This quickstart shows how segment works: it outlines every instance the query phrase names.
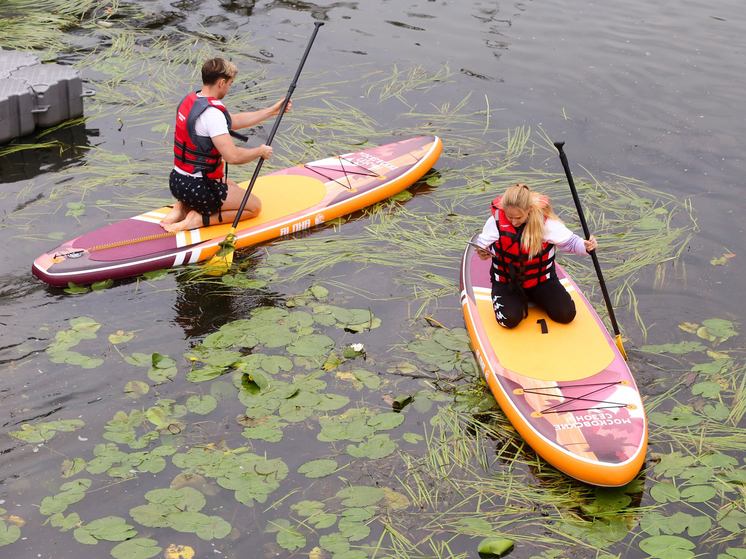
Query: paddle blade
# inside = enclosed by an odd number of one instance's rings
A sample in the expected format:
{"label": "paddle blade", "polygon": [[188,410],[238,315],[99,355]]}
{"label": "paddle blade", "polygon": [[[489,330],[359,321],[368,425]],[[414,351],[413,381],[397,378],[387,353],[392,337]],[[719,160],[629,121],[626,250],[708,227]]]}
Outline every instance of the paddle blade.
{"label": "paddle blade", "polygon": [[629,360],[625,350],[624,349],[621,339],[621,335],[617,335],[616,338],[616,344],[622,356],[625,360]]}
{"label": "paddle blade", "polygon": [[235,251],[235,236],[232,230],[221,243],[219,243],[220,248],[216,254],[204,265],[204,273],[211,276],[221,276],[227,273],[232,265],[233,259],[233,255]]}

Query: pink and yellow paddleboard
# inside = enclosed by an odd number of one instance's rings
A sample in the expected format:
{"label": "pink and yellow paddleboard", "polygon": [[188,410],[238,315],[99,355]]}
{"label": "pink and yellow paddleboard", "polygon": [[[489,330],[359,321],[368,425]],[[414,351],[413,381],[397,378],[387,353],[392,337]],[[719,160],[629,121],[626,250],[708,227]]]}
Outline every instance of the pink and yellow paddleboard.
{"label": "pink and yellow paddleboard", "polygon": [[[253,191],[262,201],[262,212],[255,218],[238,222],[235,245],[239,248],[293,234],[361,209],[402,191],[417,181],[434,165],[442,150],[441,140],[435,136],[423,136],[325,159],[275,172],[258,178]],[[212,257],[230,230],[232,222],[175,233],[166,233],[158,224],[171,208],[164,207],[113,224],[69,241],[37,258],[32,269],[34,276],[53,286],[67,286],[68,282],[83,284],[138,275],[150,271],[201,262]]]}
{"label": "pink and yellow paddleboard", "polygon": [[557,265],[557,276],[575,301],[577,316],[570,324],[554,323],[540,307],[529,307],[529,315],[514,329],[505,329],[497,324],[491,299],[490,260],[480,260],[472,247],[466,247],[461,264],[461,304],[477,360],[499,405],[523,439],[544,459],[560,471],[581,481],[600,486],[622,486],[634,479],[643,465],[647,444],[647,425],[640,394],[626,362],[598,316],[571,278]]}

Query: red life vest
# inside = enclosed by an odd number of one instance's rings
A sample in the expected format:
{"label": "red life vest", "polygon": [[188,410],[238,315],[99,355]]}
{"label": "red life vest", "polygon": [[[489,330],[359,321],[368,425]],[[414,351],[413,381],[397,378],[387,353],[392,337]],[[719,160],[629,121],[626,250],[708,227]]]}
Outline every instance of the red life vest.
{"label": "red life vest", "polygon": [[[548,279],[554,271],[554,265],[555,245],[543,241],[541,251],[530,259],[522,246],[521,239],[523,231],[523,225],[517,229],[511,224],[501,205],[501,197],[496,197],[491,204],[492,215],[496,220],[500,238],[492,245],[493,249],[499,260],[493,259],[492,274],[494,279],[501,282],[518,282],[522,288],[530,288]],[[547,201],[546,197],[539,197],[539,205],[546,205]]]}
{"label": "red life vest", "polygon": [[231,128],[231,117],[225,106],[214,97],[200,97],[195,93],[190,93],[180,104],[177,110],[174,144],[174,165],[187,173],[193,174],[202,170],[207,177],[213,179],[221,179],[223,175],[223,161],[219,152],[215,147],[210,137],[197,135],[195,131],[195,124],[198,117],[209,107],[214,107],[221,110],[226,119],[229,132]]}

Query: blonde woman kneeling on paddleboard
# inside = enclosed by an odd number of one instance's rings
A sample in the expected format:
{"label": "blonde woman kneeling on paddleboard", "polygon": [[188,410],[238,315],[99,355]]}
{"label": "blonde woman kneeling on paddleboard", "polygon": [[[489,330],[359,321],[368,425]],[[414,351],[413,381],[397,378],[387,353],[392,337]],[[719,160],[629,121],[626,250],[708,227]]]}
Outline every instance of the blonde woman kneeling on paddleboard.
{"label": "blonde woman kneeling on paddleboard", "polygon": [[556,248],[573,254],[586,255],[597,248],[597,241],[592,235],[589,240],[584,240],[570,231],[553,212],[548,198],[533,192],[523,183],[508,188],[503,196],[495,198],[491,205],[492,212],[476,242],[478,256],[484,260],[492,258],[491,276],[493,305],[497,322],[505,328],[515,328],[528,314],[528,302],[532,301],[543,308],[552,321],[567,324],[575,318],[576,312],[574,301],[557,278],[554,262]]}
{"label": "blonde woman kneeling on paddleboard", "polygon": [[[221,101],[227,94],[238,70],[234,64],[221,58],[207,60],[202,67],[203,87],[201,91],[189,94],[180,104],[177,111],[174,147],[174,167],[170,176],[170,191],[177,201],[171,210],[159,224],[169,232],[196,228],[234,220],[246,192],[233,181],[228,179],[223,167],[223,160],[230,165],[246,164],[258,158],[269,159],[273,153],[273,147],[265,145],[251,149],[242,148],[235,145],[229,131],[250,127],[280,113],[284,99],[265,109],[233,114],[229,113]],[[258,197],[251,194],[242,214],[243,220],[254,217],[261,212],[261,203]],[[290,101],[285,112],[292,106]]]}

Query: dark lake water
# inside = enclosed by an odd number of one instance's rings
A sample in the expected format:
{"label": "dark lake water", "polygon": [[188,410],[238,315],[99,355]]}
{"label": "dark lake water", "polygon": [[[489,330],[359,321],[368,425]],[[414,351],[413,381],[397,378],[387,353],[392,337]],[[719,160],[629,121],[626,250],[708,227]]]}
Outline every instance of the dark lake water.
{"label": "dark lake water", "polygon": [[[410,2],[143,2],[123,10],[126,25],[153,21],[125,51],[151,47],[148,39],[167,32],[171,39],[206,32],[225,38],[251,33],[253,67],[240,68],[239,78],[261,68],[273,84],[270,99],[242,106],[260,107],[284,93],[316,20],[324,22],[294,98],[295,112],[324,109],[324,99],[342,100],[352,110],[371,117],[376,134],[419,126],[445,106],[455,107],[468,95],[469,114],[491,109],[484,145],[504,140],[509,130],[530,128],[533,141],[562,140],[576,176],[625,177],[692,204],[697,227],[675,264],[669,262],[664,282],[654,262],[637,274],[633,288],[646,339],[629,306],[620,308],[618,317],[625,327],[631,366],[653,406],[682,373],[679,360],[637,351],[643,344],[676,344],[687,337],[677,325],[718,318],[742,325],[746,303],[739,294],[746,265],[740,243],[746,124],[746,12],[740,3],[728,0],[713,5],[699,2],[470,2],[414,0]],[[89,461],[106,425],[118,410],[147,409],[158,399],[210,394],[210,386],[185,382],[190,365],[180,356],[226,323],[247,317],[259,306],[284,306],[287,298],[320,283],[337,306],[371,309],[383,327],[360,334],[336,332],[337,353],[348,343],[364,343],[370,359],[357,365],[384,372],[407,357],[401,349],[414,337],[431,333],[418,311],[422,303],[404,280],[408,269],[344,262],[277,285],[266,258],[289,252],[281,240],[247,253],[250,269],[263,268],[271,281],[265,290],[215,297],[215,285],[168,277],[160,281],[127,280],[103,291],[74,296],[39,283],[29,272],[34,258],[63,239],[74,237],[167,200],[168,142],[153,123],[169,121],[174,105],[191,87],[185,68],[161,99],[169,116],[131,108],[102,94],[86,102],[87,123],[51,134],[65,149],[23,151],[0,158],[0,423],[0,508],[24,520],[19,541],[0,549],[2,557],[108,556],[112,542],[88,546],[47,523],[37,509],[45,497],[60,493],[62,484],[90,474],[59,478],[62,461],[80,456]],[[208,505],[241,533],[210,541],[158,527],[137,528],[165,549],[171,544],[192,546],[200,557],[291,556],[265,529],[268,519],[287,519],[289,507],[272,502],[331,498],[346,485],[381,485],[408,469],[389,460],[390,472],[363,460],[312,487],[296,470],[307,461],[330,456],[301,425],[293,425],[280,443],[243,440],[256,454],[284,460],[291,474],[267,502],[248,508],[229,497],[215,497]],[[494,506],[486,517],[519,543],[512,557],[648,557],[640,548],[639,516],[619,514],[631,531],[604,552],[593,543],[576,544],[518,524],[501,527]],[[110,515],[126,518],[148,490],[168,487],[178,468],[168,476],[141,474],[137,481],[95,486],[108,497],[86,497],[76,509],[84,523]],[[91,369],[51,362],[45,350],[75,317],[89,317],[102,326],[86,355],[104,359],[104,365]],[[224,437],[234,449],[242,443],[235,417],[246,409],[234,399],[225,401],[200,424],[190,424],[186,439],[162,437],[164,444],[216,444]],[[448,283],[437,297],[429,298],[425,313],[450,328],[464,327],[458,300],[458,252],[451,244],[431,269]],[[124,385],[135,378],[147,381],[143,370],[124,363],[124,355],[157,353],[174,358],[181,376],[135,400],[123,394]],[[433,75],[448,67],[446,84],[427,83],[405,95],[408,106],[395,99],[382,100],[370,84],[395,72],[419,67]],[[452,549],[428,547],[408,555],[371,551],[386,532],[373,522],[371,535],[357,542],[373,546],[342,557],[476,557],[477,535],[454,540]],[[7,434],[27,423],[82,419],[85,429],[58,433],[47,443],[25,444]],[[452,137],[440,131],[445,150],[436,170],[461,169],[462,134],[479,135],[487,123],[484,113],[478,126],[456,123]],[[312,232],[308,239],[364,239],[377,218],[360,214],[349,223]],[[405,210],[434,213],[453,182],[434,187],[418,186]],[[717,527],[726,506],[744,514],[743,492],[727,492],[702,507]],[[522,172],[561,173],[557,158],[548,153],[522,159]],[[687,442],[651,429],[651,453],[686,452]],[[353,408],[382,408],[381,392],[365,393],[344,385],[336,391],[351,398]],[[126,176],[120,162],[94,165],[93,174],[75,173],[101,150],[130,157]],[[432,408],[409,413],[403,432],[423,435],[440,402]],[[706,547],[708,557],[744,545],[743,535],[725,528],[724,537]],[[424,389],[416,379],[389,376],[382,392],[390,394]],[[82,28],[68,32],[73,45],[92,48],[105,33]],[[387,520],[404,534],[418,532],[417,515],[409,509],[406,522],[395,515]],[[743,372],[741,336],[711,350],[728,351]],[[300,527],[309,542],[295,553],[308,555],[325,530]],[[107,76],[100,66],[79,68],[93,86]],[[464,203],[459,206],[480,224],[489,210]],[[660,457],[651,455],[645,488],[665,479],[652,469]],[[119,330],[136,334],[127,346],[105,341]],[[522,466],[526,480],[552,488],[555,483]],[[333,126],[305,132],[332,144]],[[149,86],[140,75],[136,87],[121,87],[131,99]],[[70,203],[86,202],[83,216],[66,216]],[[743,466],[744,448],[734,441],[729,453]],[[741,413],[735,425],[722,423],[723,437],[743,426]],[[539,555],[560,544],[568,555]],[[647,492],[636,496],[645,504],[661,503]],[[695,510],[672,504],[665,515]],[[62,54],[60,61],[79,63],[80,55]],[[564,520],[576,513],[570,505],[561,505]],[[736,384],[733,410],[744,390]],[[85,178],[91,188],[83,191],[75,181]],[[696,406],[688,392],[679,401]],[[724,446],[699,447],[717,454]],[[344,454],[346,442],[333,449]]]}

